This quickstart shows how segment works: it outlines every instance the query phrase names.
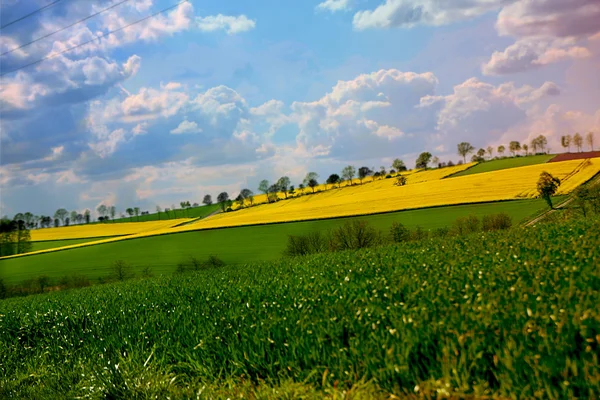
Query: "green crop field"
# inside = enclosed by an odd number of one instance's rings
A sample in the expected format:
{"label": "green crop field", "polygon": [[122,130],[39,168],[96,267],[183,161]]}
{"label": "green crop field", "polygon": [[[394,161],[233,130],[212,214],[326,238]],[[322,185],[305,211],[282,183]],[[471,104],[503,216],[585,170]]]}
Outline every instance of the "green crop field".
{"label": "green crop field", "polygon": [[209,206],[202,206],[185,209],[177,209],[167,212],[163,211],[159,213],[154,212],[146,215],[142,215],[123,218],[116,218],[111,220],[107,223],[134,222],[144,222],[162,220],[185,218],[202,218],[218,210],[220,206],[217,204],[213,204]]}
{"label": "green crop field", "polygon": [[486,161],[478,164],[468,169],[452,175],[454,177],[462,176],[493,171],[539,164],[545,163],[557,155],[554,154],[552,155],[541,155],[518,157],[508,158],[497,160]]}
{"label": "green crop field", "polygon": [[55,248],[72,245],[83,243],[91,242],[96,240],[105,239],[111,238],[111,236],[107,237],[95,238],[71,239],[65,240],[39,241],[35,241],[31,242],[32,246],[31,251],[35,251],[48,249]]}
{"label": "green crop field", "polygon": [[[360,398],[384,398],[386,393],[434,398],[466,398],[598,398],[600,394],[600,268],[600,247],[596,233],[600,222],[597,217],[498,232],[426,241],[222,268],[0,301],[0,398],[41,399],[68,398],[322,398],[333,393]],[[228,244],[234,251],[238,237],[230,237]]]}
{"label": "green crop field", "polygon": [[[54,278],[75,274],[79,274],[92,278],[104,277],[109,274],[110,265],[117,260],[125,260],[140,269],[150,266],[155,273],[171,273],[176,268],[176,264],[192,256],[202,259],[214,254],[229,264],[240,264],[265,260],[274,260],[280,258],[286,245],[289,235],[299,235],[315,231],[325,231],[340,225],[349,219],[332,219],[327,220],[198,231],[127,240],[106,244],[96,245],[37,255],[19,257],[0,261],[0,274],[6,282],[14,283],[44,275]],[[509,213],[515,225],[546,206],[542,199],[534,199],[422,209],[375,215],[356,218],[365,219],[377,228],[386,231],[395,220],[411,228],[419,226],[427,230],[451,225],[458,217],[470,215],[480,216],[502,212]]]}

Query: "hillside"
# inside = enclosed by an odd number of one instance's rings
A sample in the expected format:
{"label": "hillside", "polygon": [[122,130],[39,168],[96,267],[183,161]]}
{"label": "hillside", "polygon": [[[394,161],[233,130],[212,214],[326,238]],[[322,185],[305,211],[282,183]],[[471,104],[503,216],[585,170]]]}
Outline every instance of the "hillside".
{"label": "hillside", "polygon": [[289,398],[299,398],[310,392],[313,399],[344,391],[366,398],[389,398],[390,393],[401,395],[509,398],[517,393],[524,398],[596,398],[600,395],[598,346],[600,293],[598,288],[600,247],[592,234],[600,222],[592,218],[505,232],[422,242],[208,270],[193,274],[163,277],[0,301],[0,344],[3,372],[0,376],[0,398],[43,398],[72,397],[111,398],[193,398],[200,391],[209,398],[272,396],[286,392]]}

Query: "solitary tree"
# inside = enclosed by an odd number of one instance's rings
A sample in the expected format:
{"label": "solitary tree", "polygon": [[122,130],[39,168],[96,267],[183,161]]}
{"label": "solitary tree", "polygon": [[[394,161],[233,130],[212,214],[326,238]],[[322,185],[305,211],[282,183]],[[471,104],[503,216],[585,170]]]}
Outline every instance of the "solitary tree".
{"label": "solitary tree", "polygon": [[[130,207],[126,209],[126,212],[129,216],[131,220],[132,215],[133,217],[134,212],[133,208]],[[159,212],[161,211],[156,210]]]}
{"label": "solitary tree", "polygon": [[264,179],[266,180],[263,180],[259,183],[258,190],[264,194],[266,194],[269,192],[269,188],[270,186],[268,180]]}
{"label": "solitary tree", "polygon": [[54,218],[57,219],[64,225],[65,219],[67,217],[68,213],[67,209],[61,208],[57,210],[54,215]]}
{"label": "solitary tree", "polygon": [[212,204],[212,198],[210,194],[208,194],[204,196],[203,200],[203,204],[207,205],[207,206]]}
{"label": "solitary tree", "polygon": [[590,131],[586,136],[586,141],[591,151],[594,151],[594,133]]}
{"label": "solitary tree", "polygon": [[286,176],[282,176],[277,182],[277,184],[279,188],[284,194],[285,198],[287,199],[288,195],[289,187],[291,183],[289,177]]}
{"label": "solitary tree", "polygon": [[[305,185],[310,186],[310,184],[309,184],[311,180],[318,181],[319,175],[315,172],[308,172],[303,182]],[[312,189],[313,187],[313,193],[314,191],[314,187],[311,186]]]}
{"label": "solitary tree", "polygon": [[350,181],[350,184],[352,184],[352,180],[356,174],[356,170],[354,166],[348,165],[350,166],[346,166],[342,171],[342,178],[347,181]]}
{"label": "solitary tree", "polygon": [[218,195],[217,200],[217,202],[221,205],[222,211],[225,211],[226,206],[229,199],[229,196],[227,192],[222,192]]}
{"label": "solitary tree", "polygon": [[555,177],[548,173],[549,172],[543,171],[540,175],[539,179],[537,183],[537,190],[540,196],[547,202],[551,209],[553,209],[553,205],[552,203],[551,196],[554,195],[561,183],[559,178]]}
{"label": "solitary tree", "polygon": [[503,155],[505,151],[505,147],[504,145],[500,145],[499,147],[498,145],[497,151],[499,155],[500,153],[500,156],[504,156]]}
{"label": "solitary tree", "polygon": [[370,168],[363,166],[364,167],[360,167],[358,171],[358,176],[361,183],[362,184],[363,179],[368,176],[370,176],[373,172]]}
{"label": "solitary tree", "polygon": [[432,156],[429,152],[422,152],[418,157],[416,161],[416,168],[427,168],[427,167],[431,160]]}
{"label": "solitary tree", "polygon": [[573,137],[573,143],[577,148],[579,153],[580,152],[583,145],[583,137],[578,133],[576,133]]}
{"label": "solitary tree", "polygon": [[463,160],[466,164],[466,156],[474,151],[475,149],[470,143],[466,142],[462,142],[457,145],[458,153],[459,155],[463,157]]}
{"label": "solitary tree", "polygon": [[522,147],[523,151],[525,151],[525,155],[527,156],[528,154],[528,150],[529,148],[527,144],[523,144]]}
{"label": "solitary tree", "polygon": [[489,156],[491,158],[493,154],[493,148],[492,146],[488,146],[487,149],[486,149]]}
{"label": "solitary tree", "polygon": [[90,222],[91,217],[91,213],[89,209],[86,209],[84,212],[84,217],[86,224],[89,224]]}
{"label": "solitary tree", "polygon": [[315,191],[315,187],[318,186],[318,182],[317,179],[313,178],[309,180],[307,184],[312,189],[312,193],[316,192]]}
{"label": "solitary tree", "polygon": [[335,174],[331,174],[326,181],[328,185],[329,184],[334,186],[340,182],[340,178],[339,175]]}
{"label": "solitary tree", "polygon": [[509,149],[513,156],[513,157],[515,156],[517,152],[521,150],[521,146],[519,142],[517,141],[511,141],[509,144]]}
{"label": "solitary tree", "polygon": [[569,135],[564,135],[566,136],[561,136],[561,144],[563,148],[568,149],[569,153],[570,152],[571,136]]}

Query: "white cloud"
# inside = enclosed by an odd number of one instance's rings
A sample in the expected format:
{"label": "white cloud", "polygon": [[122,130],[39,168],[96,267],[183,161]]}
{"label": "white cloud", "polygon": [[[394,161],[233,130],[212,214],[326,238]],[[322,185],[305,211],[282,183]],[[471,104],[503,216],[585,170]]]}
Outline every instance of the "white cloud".
{"label": "white cloud", "polygon": [[489,61],[482,66],[483,73],[487,75],[501,75],[525,71],[561,61],[570,59],[585,58],[589,57],[591,54],[587,48],[575,45],[573,40],[559,39],[549,40],[541,38],[525,38],[517,41],[502,52],[497,51],[493,53]]}
{"label": "white cloud", "polygon": [[184,120],[179,124],[177,128],[172,129],[170,132],[172,134],[184,134],[199,133],[203,130],[199,128],[196,122]]}
{"label": "white cloud", "polygon": [[256,21],[249,19],[246,15],[232,16],[219,14],[215,16],[197,17],[196,20],[196,24],[201,31],[210,32],[221,30],[223,30],[230,35],[245,32],[254,29],[256,25]]}
{"label": "white cloud", "polygon": [[373,10],[365,10],[357,12],[354,16],[353,23],[355,29],[362,30],[376,28],[382,29],[399,27],[408,28],[418,25],[432,25],[437,26],[474,18],[488,12],[496,10],[514,0],[472,0],[450,1],[428,0],[387,0]]}
{"label": "white cloud", "polygon": [[345,11],[349,10],[351,7],[352,0],[326,0],[316,5],[316,10],[321,11],[328,11],[332,12]]}

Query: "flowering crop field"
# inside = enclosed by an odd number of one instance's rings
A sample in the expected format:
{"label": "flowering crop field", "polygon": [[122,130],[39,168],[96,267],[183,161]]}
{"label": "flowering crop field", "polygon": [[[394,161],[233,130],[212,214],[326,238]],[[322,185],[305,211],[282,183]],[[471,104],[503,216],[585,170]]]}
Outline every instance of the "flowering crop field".
{"label": "flowering crop field", "polygon": [[129,235],[139,233],[160,229],[165,229],[190,220],[191,219],[174,219],[170,220],[145,222],[89,224],[75,225],[66,227],[39,229],[31,231],[31,241],[44,241],[74,239],[91,238],[111,236]]}
{"label": "flowering crop field", "polygon": [[406,243],[401,245],[226,267],[189,274],[168,276],[0,301],[0,398],[346,398],[389,398],[389,392],[401,397],[444,398],[536,398],[563,399],[600,397],[600,268],[600,242],[596,232],[600,220],[592,218],[493,233]]}
{"label": "flowering crop field", "polygon": [[591,159],[535,165],[452,178],[432,180],[416,183],[409,183],[404,186],[394,186],[393,179],[375,181],[368,184],[340,188],[255,207],[251,207],[230,213],[219,214],[208,219],[180,227],[156,232],[178,232],[199,229],[317,219],[386,212],[397,210],[456,204],[486,202],[519,198],[532,198],[536,196],[536,183],[542,171],[547,171],[561,179],[562,183],[557,195],[568,193],[600,172],[600,159]]}

